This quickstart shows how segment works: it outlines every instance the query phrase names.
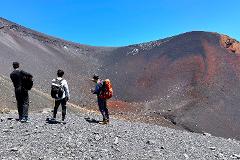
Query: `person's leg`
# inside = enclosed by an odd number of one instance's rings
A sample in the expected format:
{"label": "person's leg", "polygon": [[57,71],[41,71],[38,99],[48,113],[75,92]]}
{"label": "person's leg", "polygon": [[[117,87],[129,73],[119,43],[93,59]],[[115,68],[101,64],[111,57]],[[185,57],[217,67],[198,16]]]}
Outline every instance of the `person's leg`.
{"label": "person's leg", "polygon": [[53,118],[56,118],[57,113],[59,105],[60,105],[60,100],[55,100],[55,105],[53,113]]}
{"label": "person's leg", "polygon": [[18,112],[19,118],[20,121],[23,117],[22,116],[22,106],[21,93],[20,93],[16,91],[15,90],[15,95],[16,99]]}
{"label": "person's leg", "polygon": [[62,121],[66,120],[65,119],[66,113],[66,100],[65,97],[62,101],[61,99],[62,112]]}
{"label": "person's leg", "polygon": [[24,119],[24,120],[28,120],[28,116],[29,102],[29,98],[28,91],[24,91],[22,94],[22,103],[23,101],[22,106],[22,115]]}
{"label": "person's leg", "polygon": [[107,106],[107,100],[105,98],[103,101],[104,106],[103,104],[104,108],[103,106],[104,110],[104,113],[107,121],[109,121],[109,114]]}
{"label": "person's leg", "polygon": [[104,109],[104,103],[102,99],[98,98],[98,104],[99,110],[101,113],[103,117],[103,121],[106,119]]}

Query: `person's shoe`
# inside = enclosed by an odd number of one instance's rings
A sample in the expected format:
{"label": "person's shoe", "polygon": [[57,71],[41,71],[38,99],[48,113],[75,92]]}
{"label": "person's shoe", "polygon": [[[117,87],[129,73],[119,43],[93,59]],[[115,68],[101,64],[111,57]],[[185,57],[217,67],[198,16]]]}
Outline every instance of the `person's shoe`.
{"label": "person's shoe", "polygon": [[17,118],[16,120],[20,122],[22,122],[20,121],[24,118],[19,116],[18,120]]}
{"label": "person's shoe", "polygon": [[24,118],[19,121],[22,123],[26,123],[28,121]]}
{"label": "person's shoe", "polygon": [[62,118],[61,124],[66,124],[66,121],[63,119]]}
{"label": "person's shoe", "polygon": [[109,123],[109,120],[102,120],[104,121],[100,121],[99,124],[105,125]]}
{"label": "person's shoe", "polygon": [[31,120],[27,119],[26,118],[25,123],[30,123],[30,121]]}
{"label": "person's shoe", "polygon": [[23,118],[19,121],[22,123],[30,123],[30,122],[28,118]]}

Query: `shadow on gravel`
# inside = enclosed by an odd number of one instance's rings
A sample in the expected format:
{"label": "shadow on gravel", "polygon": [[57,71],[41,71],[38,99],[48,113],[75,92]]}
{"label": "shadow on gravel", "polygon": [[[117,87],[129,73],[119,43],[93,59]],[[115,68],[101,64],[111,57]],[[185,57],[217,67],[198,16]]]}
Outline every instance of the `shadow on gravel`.
{"label": "shadow on gravel", "polygon": [[18,118],[8,117],[7,120],[11,121],[12,120],[20,121],[19,120]]}
{"label": "shadow on gravel", "polygon": [[99,121],[94,119],[92,119],[88,117],[86,118],[84,118],[87,122],[92,123],[99,123]]}
{"label": "shadow on gravel", "polygon": [[46,123],[51,124],[61,124],[62,122],[55,120],[50,119],[52,118],[47,118],[46,121]]}
{"label": "shadow on gravel", "polygon": [[[15,118],[9,117],[8,116],[7,120],[13,120]],[[20,119],[15,119],[17,121]]]}

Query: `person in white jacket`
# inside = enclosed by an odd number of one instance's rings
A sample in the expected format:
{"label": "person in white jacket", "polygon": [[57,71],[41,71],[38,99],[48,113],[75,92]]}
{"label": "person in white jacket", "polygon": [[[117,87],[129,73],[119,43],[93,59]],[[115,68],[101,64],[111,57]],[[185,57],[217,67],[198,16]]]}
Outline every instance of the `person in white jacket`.
{"label": "person in white jacket", "polygon": [[57,78],[52,80],[52,85],[57,82],[61,83],[60,84],[63,88],[63,93],[61,97],[62,98],[59,98],[55,99],[55,104],[53,114],[53,120],[57,119],[56,118],[57,113],[59,105],[61,104],[62,108],[62,119],[63,123],[65,121],[66,111],[66,106],[67,100],[68,102],[70,98],[70,94],[68,84],[66,80],[62,78],[64,74],[64,71],[62,70],[58,70],[57,73]]}

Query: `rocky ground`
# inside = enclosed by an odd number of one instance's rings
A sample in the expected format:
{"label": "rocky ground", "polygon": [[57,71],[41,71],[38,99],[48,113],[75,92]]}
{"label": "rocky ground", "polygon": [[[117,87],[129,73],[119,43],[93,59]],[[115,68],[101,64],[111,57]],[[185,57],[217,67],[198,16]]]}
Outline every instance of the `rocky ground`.
{"label": "rocky ground", "polygon": [[52,113],[46,110],[41,113],[34,113],[30,114],[31,122],[24,124],[10,118],[16,118],[16,114],[1,114],[0,131],[0,159],[105,159],[180,159],[240,159],[240,142],[235,140],[214,137],[208,134],[204,135],[166,128],[160,126],[134,122],[127,122],[123,120],[112,119],[110,125],[102,125],[95,123],[94,119],[98,121],[101,117],[95,113],[91,112],[83,113],[67,113],[67,124],[49,124],[44,120]]}

